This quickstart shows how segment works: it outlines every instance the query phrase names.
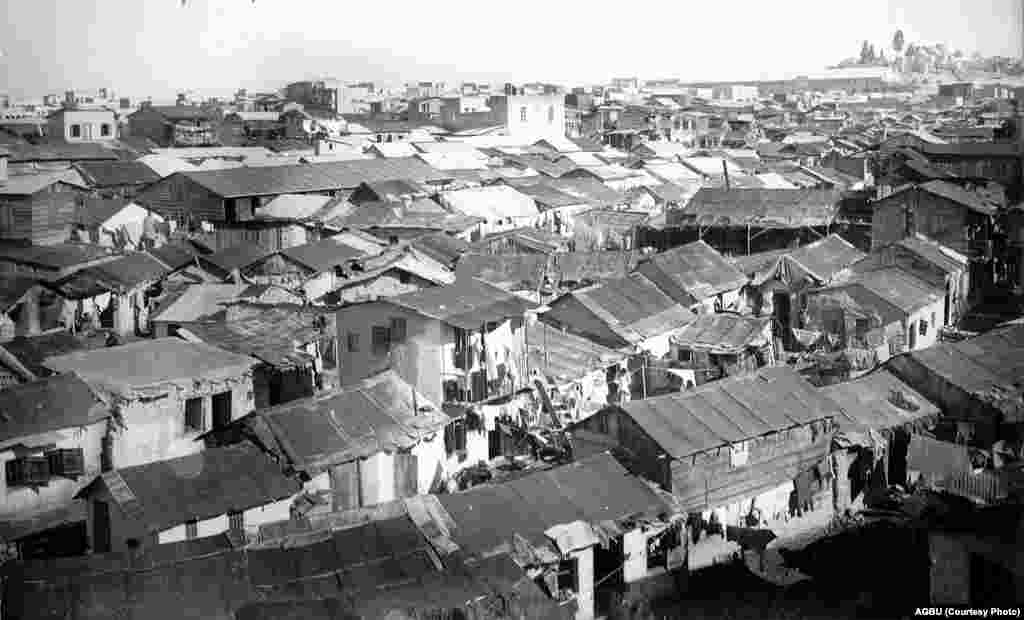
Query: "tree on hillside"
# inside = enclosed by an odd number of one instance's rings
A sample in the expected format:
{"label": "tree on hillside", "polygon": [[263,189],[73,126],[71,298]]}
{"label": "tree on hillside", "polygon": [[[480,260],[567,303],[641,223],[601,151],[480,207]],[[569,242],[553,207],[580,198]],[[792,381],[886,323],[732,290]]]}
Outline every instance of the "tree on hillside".
{"label": "tree on hillside", "polygon": [[894,33],[893,44],[893,48],[897,53],[902,51],[905,42],[904,37],[903,30],[899,29]]}

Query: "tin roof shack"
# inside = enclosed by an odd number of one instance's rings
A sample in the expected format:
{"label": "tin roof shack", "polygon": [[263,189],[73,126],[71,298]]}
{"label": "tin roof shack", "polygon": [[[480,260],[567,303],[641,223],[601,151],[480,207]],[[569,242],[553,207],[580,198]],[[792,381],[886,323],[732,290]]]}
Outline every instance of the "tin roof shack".
{"label": "tin roof shack", "polygon": [[890,356],[908,350],[918,350],[934,345],[943,326],[944,291],[936,288],[897,267],[893,267],[854,275],[850,280],[808,292],[804,321],[806,329],[825,334],[832,349],[858,350],[864,359],[858,365],[860,371],[872,367],[875,361],[885,361]]}
{"label": "tin roof shack", "polygon": [[43,172],[7,176],[0,180],[0,240],[8,240],[26,242],[38,245],[54,245],[69,241],[76,206],[87,194],[87,190],[76,181],[77,174],[62,172]]}
{"label": "tin roof shack", "polygon": [[[251,440],[304,479],[306,491],[331,510],[349,510],[437,490],[460,470],[478,462],[481,444],[486,459],[487,437],[475,438],[477,458],[471,461],[456,452],[467,449],[465,427],[461,429],[461,446],[456,446],[450,436],[456,432],[456,421],[394,373],[387,371],[357,383],[254,413],[239,420],[228,429],[216,431],[207,437],[208,444],[237,441],[240,437]],[[312,506],[306,506],[301,512],[308,513]]]}
{"label": "tin roof shack", "polygon": [[132,250],[156,246],[158,242],[162,245],[169,233],[169,228],[160,216],[131,201],[120,198],[85,198],[77,207],[73,225],[73,239],[83,243],[91,243],[121,250]]}
{"label": "tin roof shack", "polygon": [[466,241],[445,233],[431,233],[418,237],[410,243],[413,247],[447,266],[452,267],[463,253],[468,252],[470,247]]}
{"label": "tin roof shack", "polygon": [[981,291],[972,286],[969,261],[966,256],[922,235],[918,234],[887,245],[875,248],[871,253],[851,266],[852,272],[859,273],[896,266],[927,282],[932,286],[945,291],[943,317],[943,325],[954,326],[967,312]]}
{"label": "tin roof shack", "polygon": [[701,240],[654,255],[640,263],[635,271],[646,277],[666,294],[680,304],[698,313],[710,312],[736,308],[739,301],[739,293],[748,278],[711,246]]}
{"label": "tin roof shack", "polygon": [[245,539],[250,536],[255,537],[260,524],[280,520],[290,514],[291,499],[300,489],[300,484],[286,475],[278,464],[254,445],[244,443],[225,447],[215,447],[177,458],[105,471],[74,496],[88,505],[88,528],[91,548],[96,552],[124,551],[204,537],[230,532]]}
{"label": "tin roof shack", "polygon": [[[356,260],[334,274],[333,289],[322,297],[311,297],[315,301],[322,300],[331,303],[357,303],[404,294],[427,288],[453,284],[456,277],[450,268],[412,246],[403,246],[376,256],[371,256]],[[316,295],[311,285],[307,285],[308,295]]]}
{"label": "tin roof shack", "polygon": [[700,188],[684,208],[670,211],[666,223],[667,228],[682,228],[729,254],[739,255],[787,247],[794,241],[804,242],[825,236],[836,219],[843,194],[835,189],[788,189]]}
{"label": "tin roof shack", "polygon": [[213,109],[197,106],[178,105],[170,106],[155,106],[145,103],[140,109],[127,116],[128,127],[130,135],[141,138],[147,138],[162,146],[185,147],[212,146],[218,144],[216,113]]}
{"label": "tin roof shack", "polygon": [[[610,454],[598,454],[572,463],[532,474],[500,484],[478,486],[460,493],[421,497],[405,502],[410,518],[439,551],[443,561],[462,557],[470,566],[504,550],[557,601],[575,600],[578,620],[610,612],[608,592],[618,590],[626,599],[674,590],[673,573],[684,565],[685,557],[678,514],[670,498],[628,472]],[[605,577],[621,570],[621,575],[611,580]]]}
{"label": "tin roof shack", "polygon": [[695,314],[675,301],[642,275],[635,273],[627,277],[572,291],[549,303],[549,309],[539,316],[540,320],[613,349],[646,351],[659,358],[669,353],[669,334],[695,320]]}
{"label": "tin roof shack", "polygon": [[79,270],[61,279],[46,283],[47,288],[59,295],[65,304],[70,304],[62,314],[67,327],[76,330],[90,328],[108,329],[121,336],[141,336],[150,334],[149,314],[155,295],[155,287],[171,270],[165,265],[145,252],[135,252],[101,264]]}
{"label": "tin roof shack", "polygon": [[836,490],[834,503],[836,510],[845,510],[860,498],[868,506],[883,498],[890,483],[904,484],[907,479],[907,458],[911,435],[916,432],[932,430],[939,417],[939,408],[887,370],[879,369],[854,380],[823,387],[820,391],[837,405],[841,413],[836,419],[838,429],[834,442],[832,456],[835,471],[840,472],[835,481]]}
{"label": "tin roof shack", "polygon": [[524,321],[531,304],[526,300],[480,280],[460,279],[451,285],[429,288],[371,302],[342,307],[337,313],[341,385],[347,385],[391,367],[433,403],[478,402],[489,398],[513,393],[526,379],[524,368],[525,342]]}
{"label": "tin roof shack", "polygon": [[110,463],[112,467],[129,467],[145,463],[195,453],[203,448],[195,439],[210,427],[219,428],[253,408],[252,368],[259,362],[254,359],[226,352],[206,344],[188,342],[174,338],[161,338],[101,349],[74,352],[48,358],[43,365],[56,372],[75,372],[103,397],[109,400],[119,424],[119,440],[113,446]]}
{"label": "tin roof shack", "polygon": [[15,562],[5,566],[5,615],[15,619],[102,618],[116,612],[127,617],[169,620],[185,613],[215,620],[236,620],[240,618],[323,617],[318,612],[346,613],[358,618],[383,618],[412,609],[447,612],[454,608],[476,617],[525,618],[529,620],[567,620],[572,617],[572,606],[557,606],[527,579],[506,553],[468,567],[452,558],[443,565],[407,515],[240,548],[225,535],[167,544],[134,552],[110,553],[65,560]]}
{"label": "tin roof shack", "polygon": [[969,258],[972,263],[970,276],[975,286],[984,287],[991,283],[991,268],[986,267],[992,259],[994,218],[999,207],[979,192],[969,190],[948,181],[935,180],[919,185],[907,187],[875,202],[872,220],[872,248],[881,247],[919,233],[929,237]]}
{"label": "tin roof shack", "polygon": [[0,503],[0,542],[18,545],[20,557],[39,557],[81,554],[85,552],[84,511],[72,498],[82,485],[101,471],[105,448],[113,430],[108,423],[111,416],[110,408],[88,385],[74,374],[39,379],[0,390],[0,458],[5,474],[0,483],[3,499]]}
{"label": "tin roof shack", "polygon": [[308,194],[332,196],[343,190],[354,190],[365,182],[405,179],[419,183],[440,183],[447,180],[447,176],[415,158],[398,158],[271,166],[241,167],[229,169],[175,173],[154,184],[138,195],[139,202],[151,207],[166,218],[176,220],[181,226],[190,222],[196,227],[204,220],[229,228],[252,220],[255,212],[281,194]]}
{"label": "tin roof shack", "polygon": [[[722,526],[744,526],[752,505],[758,507],[769,524],[788,513],[793,489],[799,504],[831,505],[831,491],[826,477],[816,473],[828,455],[838,408],[789,367],[762,368],[753,375],[724,379],[690,390],[609,407],[569,428],[575,455],[610,449],[634,472],[650,480],[675,496],[680,510],[695,513],[715,511]],[[700,568],[708,553],[702,549],[707,538],[689,548],[691,569]]]}
{"label": "tin roof shack", "polygon": [[535,383],[540,383],[546,392],[553,411],[566,423],[576,421],[592,414],[607,404],[611,384],[618,376],[629,358],[625,353],[608,348],[582,337],[538,321],[530,325],[531,340],[528,346],[531,371],[536,374]]}
{"label": "tin roof shack", "polygon": [[1019,441],[1019,428],[1024,420],[1024,407],[1021,396],[1024,391],[1020,379],[1024,366],[1024,325],[1012,324],[960,342],[944,343],[895,357],[886,364],[889,370],[942,409],[944,419],[956,426],[955,433],[947,428],[947,439],[958,435],[969,440],[972,445],[988,450],[999,440]]}
{"label": "tin roof shack", "polygon": [[114,161],[77,162],[74,167],[88,186],[102,197],[107,198],[131,198],[148,185],[160,180],[161,176],[143,162],[118,160]]}
{"label": "tin roof shack", "polygon": [[803,327],[797,310],[806,306],[806,294],[809,289],[827,285],[866,255],[836,233],[829,236],[793,250],[771,251],[733,259],[738,267],[752,279],[746,289],[745,306],[758,316],[772,316],[777,322],[778,329],[775,334],[782,338],[785,346],[791,350],[794,345],[791,329]]}
{"label": "tin roof shack", "polygon": [[670,339],[670,359],[676,367],[692,372],[694,384],[699,385],[726,377],[739,376],[753,372],[761,367],[774,365],[777,359],[772,333],[772,317],[759,318],[728,313],[717,313],[698,316],[695,321],[673,333]]}

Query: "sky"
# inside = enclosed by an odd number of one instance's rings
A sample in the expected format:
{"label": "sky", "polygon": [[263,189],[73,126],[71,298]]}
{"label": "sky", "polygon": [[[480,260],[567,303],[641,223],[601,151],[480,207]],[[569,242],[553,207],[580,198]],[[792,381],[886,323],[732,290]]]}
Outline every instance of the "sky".
{"label": "sky", "polygon": [[647,0],[639,3],[574,0],[515,0],[498,3],[476,0],[188,0],[184,8],[180,0],[3,0],[6,19],[0,22],[0,93],[34,99],[71,89],[87,91],[106,86],[121,95],[165,100],[184,90],[223,97],[239,88],[276,89],[291,81],[329,76],[348,82],[463,81],[511,82],[542,81],[572,85],[604,82],[613,77],[674,78],[689,80],[777,79],[820,70],[858,53],[865,38],[889,51],[895,29],[903,28],[907,42],[940,43],[971,53],[1011,56],[1021,55],[1020,0],[864,0],[840,2],[815,0],[732,0],[724,3],[695,0]]}

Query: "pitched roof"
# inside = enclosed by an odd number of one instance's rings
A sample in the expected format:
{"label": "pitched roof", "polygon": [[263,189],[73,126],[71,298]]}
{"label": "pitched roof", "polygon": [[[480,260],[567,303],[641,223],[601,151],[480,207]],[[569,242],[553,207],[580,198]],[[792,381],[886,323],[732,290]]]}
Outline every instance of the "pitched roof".
{"label": "pitched roof", "polygon": [[264,205],[259,207],[253,217],[260,219],[276,219],[302,221],[312,217],[335,199],[329,196],[298,194],[280,194]]}
{"label": "pitched roof", "polygon": [[306,344],[319,340],[321,332],[309,317],[280,307],[269,307],[255,316],[247,316],[226,322],[192,324],[186,327],[187,331],[207,343],[229,352],[254,357],[267,364],[283,369],[308,366],[313,363],[312,357],[296,349],[295,342]]}
{"label": "pitched roof", "polygon": [[587,339],[549,325],[543,322],[537,322],[531,328],[531,339],[529,345],[529,356],[531,368],[536,370],[556,385],[562,385],[582,379],[592,371],[604,369],[627,358],[626,354],[601,345]]}
{"label": "pitched roof", "polygon": [[531,185],[517,185],[516,188],[519,192],[533,198],[537,205],[538,210],[543,212],[549,209],[555,209],[568,206],[576,206],[584,203],[581,199],[558,190],[553,187],[539,183]]}
{"label": "pitched roof", "polygon": [[63,170],[49,172],[39,171],[23,174],[10,174],[5,183],[0,184],[0,195],[9,196],[28,196],[59,183],[66,183],[77,187],[76,180],[77,175],[73,171]]}
{"label": "pitched roof", "polygon": [[598,180],[590,178],[562,178],[556,179],[542,180],[542,182],[563,192],[583,199],[586,203],[596,207],[613,207],[627,203],[626,197],[621,193],[608,187]]}
{"label": "pitched roof", "polygon": [[72,374],[47,377],[0,390],[0,445],[16,439],[59,430],[85,426],[107,418],[110,414],[109,408],[84,381]]}
{"label": "pitched roof", "polygon": [[169,267],[170,269],[175,270],[187,264],[195,259],[200,254],[189,245],[171,242],[163,244],[159,247],[149,249],[147,252]]}
{"label": "pitched roof", "polygon": [[[663,335],[688,323],[694,319],[693,313],[678,304],[642,275],[635,273],[627,277],[571,292],[567,296],[575,299],[625,342],[635,344],[653,336]],[[555,301],[550,304],[551,309],[543,315],[554,319],[569,328],[576,327],[574,317]]]}
{"label": "pitched roof", "polygon": [[123,209],[133,203],[129,200],[121,198],[105,198],[87,197],[77,206],[75,216],[75,223],[90,228],[100,226]]}
{"label": "pitched roof", "polygon": [[771,317],[757,317],[745,316],[729,313],[715,313],[698,316],[695,321],[674,333],[671,337],[672,342],[684,349],[708,351],[718,354],[730,354],[740,352],[750,347],[759,347],[769,343],[771,331],[766,332],[772,321]]}
{"label": "pitched roof", "polygon": [[142,284],[155,282],[170,272],[163,263],[144,252],[135,252],[97,265],[79,270],[47,285],[69,299],[84,299],[93,297],[103,292],[126,293]]}
{"label": "pitched roof", "polygon": [[169,323],[189,323],[212,320],[225,311],[224,305],[239,298],[243,291],[249,287],[245,284],[223,283],[201,283],[188,285],[177,297],[160,304],[160,308],[153,313],[150,320]]}
{"label": "pitched roof", "polygon": [[177,172],[195,171],[199,169],[196,166],[176,156],[156,154],[151,154],[139,158],[136,162],[145,165],[161,178],[169,176]]}
{"label": "pitched roof", "polygon": [[667,294],[681,303],[688,305],[743,286],[747,280],[746,276],[709,245],[702,241],[696,241],[652,256],[637,267],[637,271],[647,277]]}
{"label": "pitched roof", "polygon": [[468,329],[477,329],[484,323],[522,317],[533,305],[526,300],[480,280],[472,278],[459,278],[451,285],[423,289],[381,300],[385,303],[404,308],[457,327]]}
{"label": "pitched roof", "polygon": [[841,415],[838,407],[791,368],[784,366],[762,368],[750,375],[727,378],[702,385],[687,391],[625,403],[621,408],[672,458],[681,459],[721,447],[828,418]]}
{"label": "pitched roof", "polygon": [[230,169],[180,173],[216,194],[225,198],[353,189],[365,182],[404,179],[416,182],[440,181],[446,178],[446,174],[438,171],[416,158],[392,158],[263,167],[244,167]]}
{"label": "pitched roof", "polygon": [[[937,417],[940,412],[938,408],[887,370],[879,369],[864,376],[842,383],[823,387],[820,391],[837,405],[842,415],[837,417],[840,428],[855,431],[870,429],[880,430],[899,428],[913,421]],[[894,397],[894,393],[899,393],[902,398]],[[897,404],[906,401],[910,406]]]}
{"label": "pitched roof", "polygon": [[874,270],[855,275],[852,283],[860,286],[872,292],[908,315],[941,299],[943,295],[943,291],[934,287],[904,270],[897,267]]}
{"label": "pitched roof", "polygon": [[10,151],[9,162],[13,164],[18,163],[58,161],[118,160],[118,156],[114,151],[100,144],[85,142],[48,142],[40,145],[22,144],[8,145],[7,149]]}
{"label": "pitched roof", "polygon": [[859,260],[863,259],[866,255],[839,235],[834,233],[826,237],[818,240],[789,252],[786,257],[794,262],[820,282],[826,283],[835,275]]}
{"label": "pitched roof", "polygon": [[243,269],[268,257],[274,253],[255,243],[243,243],[238,245],[223,249],[208,255],[204,255],[197,257],[202,261],[213,265],[229,273],[237,269]]}
{"label": "pitched roof", "polygon": [[948,199],[984,215],[993,215],[998,211],[997,206],[987,201],[977,192],[969,191],[956,184],[941,180],[932,180],[919,186],[920,190]]}
{"label": "pitched roof", "polygon": [[816,189],[701,188],[692,198],[680,215],[684,220],[692,220],[704,225],[734,226],[749,225],[765,228],[796,228],[804,226],[821,226],[831,223],[837,214],[842,195],[838,190]]}
{"label": "pitched roof", "polygon": [[295,469],[314,475],[332,466],[385,451],[411,448],[427,436],[444,428],[451,420],[443,411],[424,397],[392,371],[386,371],[357,383],[259,411],[236,422],[258,437],[263,446],[286,459]]}
{"label": "pitched roof", "polygon": [[[1009,324],[972,338],[952,343],[941,343],[928,348],[909,352],[895,358],[888,363],[891,369],[906,380],[915,375],[907,376],[900,372],[905,357],[913,361],[935,376],[971,395],[976,399],[989,404],[1010,417],[1007,421],[1020,421],[1024,406],[1024,384],[1020,379],[1024,374],[1024,324]],[[915,386],[923,390],[929,384],[926,380],[919,384],[914,380]]]}
{"label": "pitched roof", "polygon": [[57,372],[75,372],[94,387],[98,386],[117,392],[186,380],[190,382],[197,378],[206,379],[213,376],[235,376],[247,373],[257,363],[254,359],[237,355],[203,343],[192,343],[176,338],[160,338],[100,349],[74,352],[46,359],[43,365]]}
{"label": "pitched roof", "polygon": [[[133,517],[143,523],[148,532],[155,533],[195,520],[199,521],[237,511],[243,511],[290,497],[301,489],[300,483],[285,476],[280,467],[259,449],[247,442],[230,446],[209,448],[192,455],[120,469],[103,474],[75,497],[86,497],[101,484],[108,488],[117,505],[129,518]],[[133,498],[126,500],[113,488],[126,486]]]}
{"label": "pitched roof", "polygon": [[365,255],[365,253],[359,250],[332,238],[327,238],[321,240],[280,250],[280,254],[295,262],[307,267],[318,273],[323,272]]}
{"label": "pitched roof", "polygon": [[143,185],[160,180],[161,176],[150,167],[138,161],[102,161],[100,162],[80,162],[75,164],[76,168],[86,181],[93,187],[113,187],[127,185]]}
{"label": "pitched roof", "polygon": [[0,261],[6,261],[39,266],[54,269],[63,269],[76,266],[110,256],[110,251],[106,248],[89,244],[79,244],[64,243],[55,245],[41,246],[29,246],[10,244],[0,244]]}
{"label": "pitched roof", "polygon": [[606,521],[617,521],[638,515],[654,517],[671,510],[669,505],[641,479],[628,473],[622,465],[606,452],[561,466],[525,476],[502,484],[480,485],[463,492],[436,496],[444,510],[452,518],[451,539],[468,556],[487,556],[499,548],[511,544],[517,535],[536,546],[548,545],[550,540],[547,533],[552,527],[582,521],[591,526]]}
{"label": "pitched roof", "polygon": [[908,237],[894,244],[909,251],[948,274],[960,272],[967,268],[967,259],[961,255],[935,241],[912,237]]}
{"label": "pitched roof", "polygon": [[470,249],[469,243],[445,232],[427,234],[419,237],[412,242],[412,246],[444,264],[450,264]]}
{"label": "pitched roof", "polygon": [[456,266],[456,278],[476,278],[494,285],[514,290],[522,288],[536,288],[546,270],[549,260],[548,254],[538,253],[507,255],[499,255],[488,253],[468,253],[461,256]]}
{"label": "pitched roof", "polygon": [[18,360],[28,370],[38,376],[45,376],[53,372],[43,365],[45,360],[50,357],[81,350],[105,347],[105,338],[90,340],[66,331],[60,331],[47,334],[29,337],[20,336],[4,343],[0,346]]}
{"label": "pitched roof", "polygon": [[440,198],[443,204],[454,210],[470,216],[480,217],[489,222],[493,222],[510,218],[527,218],[536,216],[538,211],[535,201],[531,198],[506,185],[491,186],[442,192]]}

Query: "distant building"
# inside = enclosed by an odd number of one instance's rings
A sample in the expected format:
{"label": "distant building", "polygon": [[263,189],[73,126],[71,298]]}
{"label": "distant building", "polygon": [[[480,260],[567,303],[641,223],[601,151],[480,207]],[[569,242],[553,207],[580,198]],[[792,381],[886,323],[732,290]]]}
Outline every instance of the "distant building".
{"label": "distant building", "polygon": [[128,117],[129,132],[132,136],[149,139],[162,146],[207,146],[217,144],[218,134],[215,124],[215,114],[210,110],[197,106],[180,105],[170,106],[155,106],[148,102],[144,102],[140,109]]}
{"label": "distant building", "polygon": [[48,117],[48,135],[53,138],[57,138],[72,142],[111,142],[117,138],[118,128],[117,116],[113,111],[102,109],[95,109],[83,110],[66,108],[56,111]]}

